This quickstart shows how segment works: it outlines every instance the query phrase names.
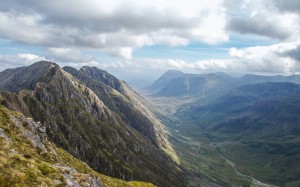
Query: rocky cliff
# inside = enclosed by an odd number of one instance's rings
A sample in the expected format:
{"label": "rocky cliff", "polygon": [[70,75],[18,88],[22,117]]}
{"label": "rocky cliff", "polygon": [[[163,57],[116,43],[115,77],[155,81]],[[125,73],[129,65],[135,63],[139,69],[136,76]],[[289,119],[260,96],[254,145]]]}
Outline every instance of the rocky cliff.
{"label": "rocky cliff", "polygon": [[68,73],[55,64],[48,62],[39,62],[30,66],[5,71],[0,74],[0,86],[2,98],[1,103],[11,109],[19,111],[45,125],[49,139],[76,157],[87,163],[94,169],[108,175],[127,180],[139,180],[148,181],[161,186],[183,186],[183,173],[165,153],[168,149],[174,154],[173,150],[169,149],[170,145],[168,144],[166,132],[162,131],[161,125],[147,117],[147,110],[142,108],[142,103],[127,94],[133,92],[126,88],[123,83],[107,74],[107,72],[100,74],[92,72],[90,68],[86,67],[82,69],[79,73],[75,71]]}

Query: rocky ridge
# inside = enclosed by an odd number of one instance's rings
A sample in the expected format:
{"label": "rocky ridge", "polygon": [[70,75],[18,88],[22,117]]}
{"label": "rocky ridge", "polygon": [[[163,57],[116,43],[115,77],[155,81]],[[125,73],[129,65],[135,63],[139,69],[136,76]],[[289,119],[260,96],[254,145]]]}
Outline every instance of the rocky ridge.
{"label": "rocky ridge", "polygon": [[[46,126],[49,139],[76,157],[87,163],[94,169],[103,173],[119,178],[129,180],[139,180],[148,181],[161,186],[180,186],[184,185],[182,179],[184,176],[182,172],[170,158],[162,150],[169,150],[165,132],[158,132],[157,122],[151,122],[151,119],[145,117],[146,109],[140,106],[136,107],[132,101],[138,104],[138,99],[132,99],[124,94],[131,92],[122,88],[124,84],[114,80],[109,82],[89,77],[88,82],[85,82],[65,71],[55,64],[48,62],[40,62],[30,66],[6,71],[0,73],[0,77],[7,77],[7,79],[0,81],[1,97],[1,103],[11,109],[19,111],[25,115],[39,121]],[[125,107],[120,111],[120,106]],[[106,78],[110,76],[105,75]]]}

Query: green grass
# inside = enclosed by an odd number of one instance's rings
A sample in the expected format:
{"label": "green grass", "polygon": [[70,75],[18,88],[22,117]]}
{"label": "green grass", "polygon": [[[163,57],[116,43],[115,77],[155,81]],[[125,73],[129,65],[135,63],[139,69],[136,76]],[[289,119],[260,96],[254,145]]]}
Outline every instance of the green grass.
{"label": "green grass", "polygon": [[229,186],[250,185],[250,182],[236,174],[231,166],[223,159],[219,155],[215,149],[210,145],[209,140],[202,137],[200,141],[192,138],[182,138],[182,136],[178,134],[176,136],[176,132],[172,132],[173,136],[171,140],[180,158],[182,166],[189,172],[189,186],[199,186],[199,181],[209,181],[225,186]]}
{"label": "green grass", "polygon": [[[51,147],[56,151],[57,155],[50,152],[41,155],[39,150],[33,147],[32,143],[23,136],[18,127],[15,126],[10,119],[10,116],[23,116],[19,113],[13,112],[0,105],[0,128],[3,129],[7,137],[11,139],[12,143],[10,143],[0,136],[0,187],[13,186],[21,186],[19,187],[28,186],[64,186],[65,182],[61,172],[63,172],[58,169],[52,165],[58,163],[65,166],[68,166],[77,170],[76,178],[84,187],[86,174],[91,174],[95,176],[99,176],[104,187],[153,187],[153,184],[135,181],[130,182],[117,179],[103,175],[93,170],[86,164],[78,160],[62,149],[49,142],[45,142],[46,147]],[[54,178],[63,182],[59,185],[54,182]]]}

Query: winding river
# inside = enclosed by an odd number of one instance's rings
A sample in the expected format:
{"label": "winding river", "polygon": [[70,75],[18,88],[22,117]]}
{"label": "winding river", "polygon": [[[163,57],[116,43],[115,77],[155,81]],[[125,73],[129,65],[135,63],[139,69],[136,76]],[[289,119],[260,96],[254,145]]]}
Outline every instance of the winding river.
{"label": "winding river", "polygon": [[[253,184],[265,187],[279,187],[274,185],[264,183],[258,180],[251,176],[244,174],[240,173],[233,162],[229,160],[225,157],[216,149],[215,149],[220,156],[234,169],[237,174],[241,176],[249,179],[252,180]],[[213,148],[214,144],[212,141],[210,145],[211,145]]]}

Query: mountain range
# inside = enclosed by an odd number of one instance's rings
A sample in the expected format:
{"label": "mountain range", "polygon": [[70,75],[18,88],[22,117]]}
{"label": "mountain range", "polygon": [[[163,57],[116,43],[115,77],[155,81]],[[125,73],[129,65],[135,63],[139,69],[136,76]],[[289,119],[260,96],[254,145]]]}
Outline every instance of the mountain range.
{"label": "mountain range", "polygon": [[[241,77],[233,77],[221,72],[206,74],[189,74],[171,70],[163,75],[147,89],[148,97],[159,105],[175,106],[174,113],[169,114],[165,122],[177,137],[172,142],[177,152],[188,152],[179,158],[186,163],[185,168],[194,175],[189,181],[195,180],[195,175],[206,176],[210,180],[223,186],[231,186],[233,180],[235,185],[259,185],[298,186],[300,175],[299,169],[300,163],[300,151],[298,146],[300,142],[300,107],[300,76],[296,75],[286,76],[275,76],[245,75]],[[197,186],[196,180],[191,186]],[[211,167],[210,171],[204,168]],[[164,100],[169,101],[168,105]],[[177,105],[173,103],[182,103]]]}
{"label": "mountain range", "polygon": [[150,86],[145,89],[153,96],[158,97],[189,97],[204,98],[207,100],[215,99],[223,94],[227,92],[231,89],[239,86],[257,83],[270,82],[287,82],[300,83],[300,76],[296,75],[286,76],[276,75],[278,76],[267,76],[247,74],[241,77],[233,77],[222,72],[219,72],[207,74],[193,74],[185,73],[175,70],[170,70],[165,73],[156,81]]}
{"label": "mountain range", "polygon": [[300,151],[299,147],[300,139],[300,76],[273,76],[247,75],[240,77],[233,77],[221,72],[206,74],[189,74],[172,70],[168,71],[149,87],[147,88],[145,98],[136,92],[125,82],[118,79],[106,71],[93,67],[84,66],[79,69],[68,67],[61,67],[54,62],[41,61],[28,66],[0,71],[0,139],[2,147],[0,149],[0,186],[22,185],[53,186],[157,186],[165,187],[204,186],[300,186]]}
{"label": "mountain range", "polygon": [[38,121],[46,127],[46,133],[49,140],[65,150],[75,157],[86,163],[95,170],[104,174],[125,180],[142,180],[161,186],[184,186],[184,173],[178,166],[176,154],[168,140],[168,133],[158,119],[144,105],[145,101],[126,84],[103,70],[86,66],[78,70],[67,66],[63,69],[53,62],[41,61],[26,67],[6,70],[0,73],[1,104],[11,110],[20,112],[33,120]]}

